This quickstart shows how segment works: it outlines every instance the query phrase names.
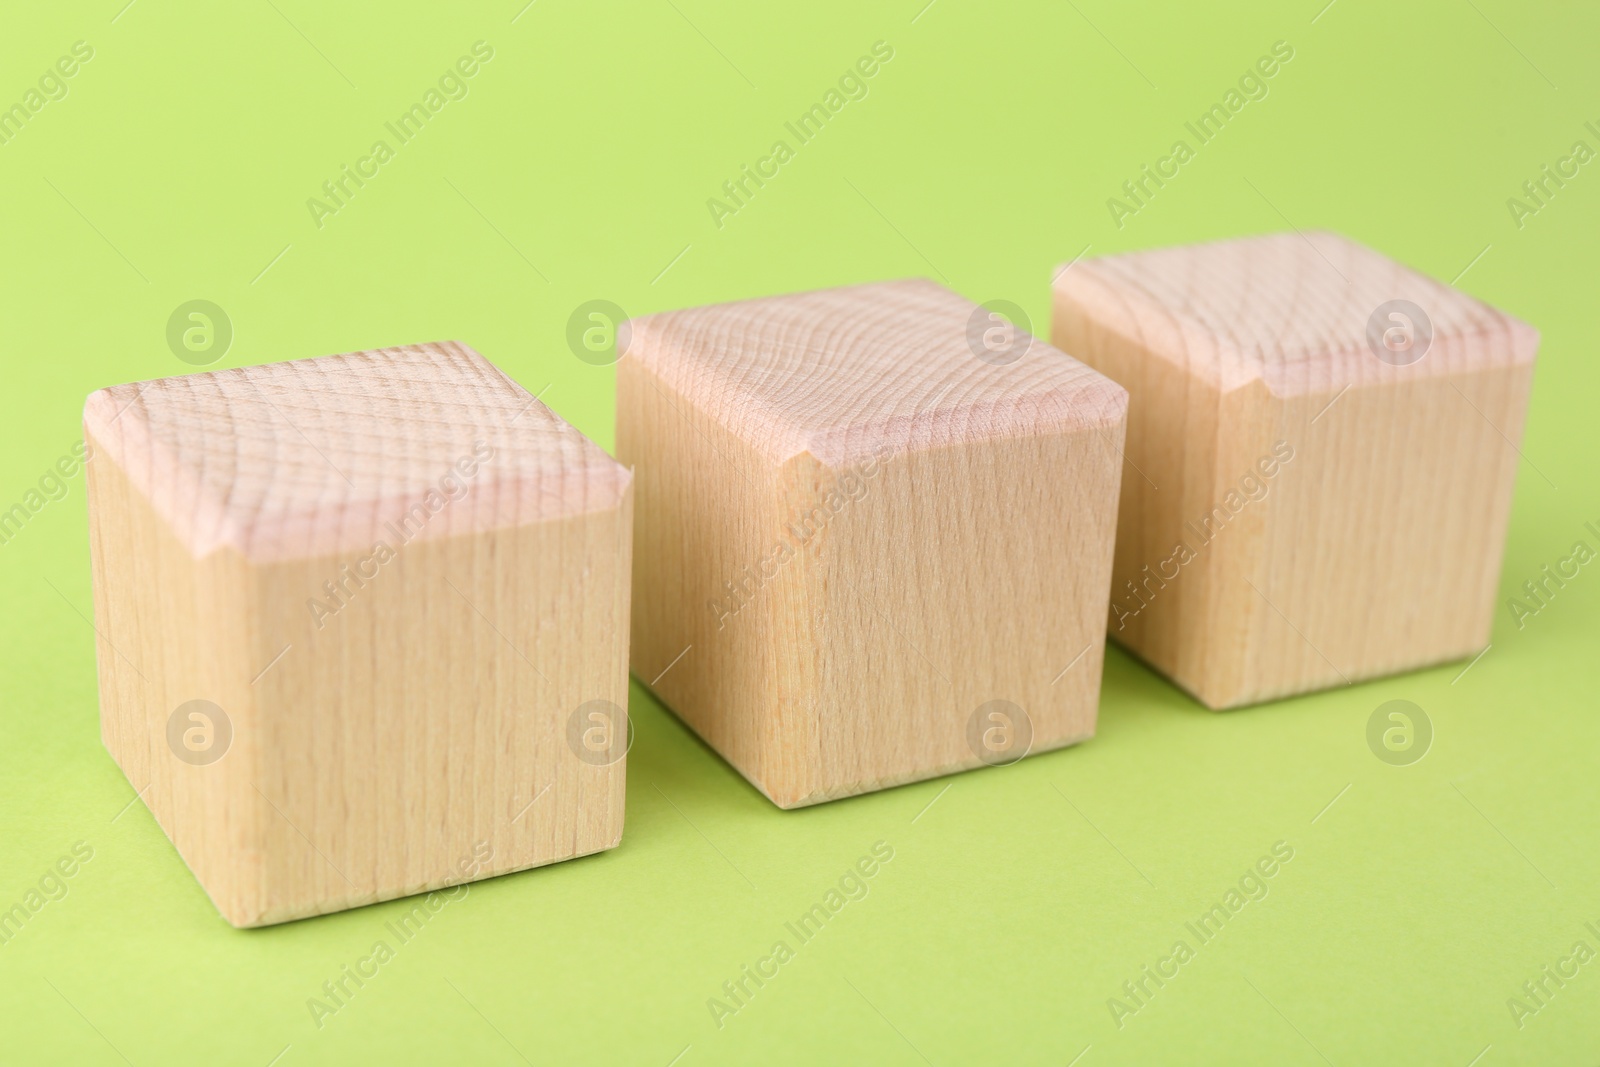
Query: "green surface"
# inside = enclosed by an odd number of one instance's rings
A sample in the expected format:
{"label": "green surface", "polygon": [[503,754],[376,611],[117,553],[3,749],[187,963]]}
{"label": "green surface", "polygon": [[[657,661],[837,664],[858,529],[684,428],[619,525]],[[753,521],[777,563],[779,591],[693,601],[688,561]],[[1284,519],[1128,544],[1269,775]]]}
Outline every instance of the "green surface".
{"label": "green surface", "polygon": [[[0,422],[0,502],[42,505],[1,551],[0,904],[42,904],[0,952],[0,1062],[269,1064],[373,1062],[858,1063],[1591,1064],[1600,1052],[1600,963],[1589,962],[1520,1021],[1506,1003],[1581,942],[1600,950],[1595,708],[1598,568],[1591,564],[1521,627],[1503,600],[1582,540],[1597,548],[1595,288],[1600,175],[1589,161],[1535,213],[1506,202],[1580,141],[1600,150],[1599,17],[1572,5],[1483,0],[1261,4],[979,4],[957,0],[801,4],[788,12],[725,0],[414,5],[412,13],[332,11],[306,0],[246,0],[238,5],[109,0],[10,9],[0,39],[0,102],[19,100],[79,40],[94,53],[0,150],[0,297],[6,415]],[[564,335],[574,307],[606,298],[630,313],[906,275],[931,275],[976,300],[1015,300],[1045,332],[1049,268],[1073,257],[1285,228],[1335,228],[1515,313],[1543,330],[1492,648],[1482,660],[1231,713],[1210,714],[1116,649],[1107,659],[1099,735],[1087,745],[992,769],[790,813],[773,808],[635,684],[626,836],[614,853],[474,885],[318,1027],[306,1002],[385,937],[398,902],[255,932],[226,927],[99,742],[83,479],[39,480],[78,440],[82,398],[97,386],[187,372],[165,343],[168,315],[195,298],[226,308],[235,336],[219,368],[438,338],[464,338],[602,444],[613,441],[613,371],[574,359]],[[1117,225],[1106,202],[1281,40],[1294,57],[1149,203]],[[1380,762],[1366,744],[1368,716],[1389,699],[1414,700],[1433,722],[1432,751],[1409,767]],[[881,840],[894,856],[809,944],[784,929]],[[880,40],[894,55],[809,144],[784,130]],[[409,144],[384,130],[480,40],[494,53]],[[1185,930],[1280,841],[1294,855],[1207,945]],[[320,228],[305,201],[382,138],[394,155]],[[793,157],[719,228],[706,201],[782,138]],[[1120,1028],[1107,1002],[1182,938],[1195,955]],[[794,957],[720,1028],[706,1003],[782,939]],[[60,882],[45,876],[80,841],[93,857]]]}

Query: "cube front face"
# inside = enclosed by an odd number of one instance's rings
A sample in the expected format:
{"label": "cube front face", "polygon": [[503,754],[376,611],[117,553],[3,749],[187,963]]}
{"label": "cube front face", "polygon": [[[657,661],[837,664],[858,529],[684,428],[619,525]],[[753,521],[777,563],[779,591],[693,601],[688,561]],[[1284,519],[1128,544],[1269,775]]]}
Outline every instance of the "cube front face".
{"label": "cube front face", "polygon": [[[810,804],[1068,745],[1092,735],[1098,694],[1125,404],[1123,392],[1042,343],[1011,367],[991,367],[968,351],[963,332],[974,306],[927,283],[893,283],[658,316],[638,323],[619,370],[618,456],[634,466],[638,494],[634,672],[747,778],[782,808]],[[901,347],[892,399],[874,345]],[[771,406],[784,395],[807,398],[787,412]],[[942,408],[940,393],[959,394],[970,394]],[[840,345],[840,328],[861,339]]]}
{"label": "cube front face", "polygon": [[[1076,265],[1056,282],[1053,339],[1130,390],[1128,457],[1139,472],[1124,478],[1108,633],[1211,707],[1233,707],[1471,656],[1487,644],[1537,336],[1529,327],[1341,238],[1317,234],[1314,249],[1299,234],[1126,256]],[[1421,352],[1378,355],[1365,333],[1397,299],[1423,309],[1427,338]]]}
{"label": "cube front face", "polygon": [[[263,630],[282,634],[293,647],[257,683],[258,789],[271,804],[258,812],[264,862],[261,886],[268,921],[297,917],[309,900],[328,911],[464,881],[457,864],[471,859],[477,879],[615,848],[623,830],[626,740],[628,587],[631,502],[613,508],[479,535],[418,542],[398,553],[333,616],[309,620],[305,592],[320,590],[338,561],[325,559],[278,564],[253,576]],[[580,748],[572,745],[571,718],[590,702],[600,702],[603,722],[578,713]],[[616,730],[617,743],[581,747],[582,731]]]}
{"label": "cube front face", "polygon": [[[776,711],[773,751],[792,755],[776,764],[769,793],[784,806],[813,803],[984,765],[1011,755],[974,750],[971,724],[977,715],[980,735],[995,725],[1027,734],[1027,752],[1042,752],[1086,740],[1095,732],[1118,477],[1120,433],[1086,430],[887,455],[836,470],[804,457],[793,469],[788,516],[775,526],[790,536],[798,580],[774,599],[775,629],[788,637],[778,645],[779,691],[810,695]],[[1026,718],[992,720],[979,709],[998,700],[1017,707]]]}
{"label": "cube front face", "polygon": [[[623,820],[632,513],[628,473],[475,355],[457,346],[424,346],[356,356],[378,397],[347,412],[366,450],[393,431],[409,437],[404,463],[377,473],[341,450],[340,435],[299,397],[293,421],[355,485],[335,511],[356,516],[335,527],[303,513],[304,493],[274,512],[272,488],[254,494],[264,521],[244,531],[222,522],[218,545],[197,554],[195,530],[148,479],[163,464],[186,469],[165,445],[160,420],[192,421],[198,413],[169,401],[168,388],[196,392],[194,379],[150,384],[115,421],[93,397],[85,415],[93,449],[90,492],[105,743],[225,917],[237,926],[262,925],[402,896],[603,850],[618,843]],[[447,431],[405,429],[423,418],[452,422]],[[250,470],[249,443],[239,445],[235,471]],[[188,512],[201,515],[217,501],[201,493]],[[414,462],[427,472],[421,484],[404,476]],[[255,385],[285,404],[270,378]]]}

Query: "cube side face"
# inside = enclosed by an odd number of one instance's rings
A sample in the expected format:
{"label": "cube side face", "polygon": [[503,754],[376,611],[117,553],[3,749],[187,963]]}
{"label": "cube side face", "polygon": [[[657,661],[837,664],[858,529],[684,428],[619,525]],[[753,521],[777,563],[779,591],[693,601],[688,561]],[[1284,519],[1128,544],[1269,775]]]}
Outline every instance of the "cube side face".
{"label": "cube side face", "polygon": [[263,924],[333,911],[612,849],[620,840],[624,813],[630,548],[632,535],[631,494],[615,507],[472,535],[406,542],[400,529],[365,553],[275,563],[254,575],[266,642],[289,650],[256,684],[261,711],[258,756],[264,858],[259,883]]}
{"label": "cube side face", "polygon": [[1265,603],[1255,612],[1251,647],[1253,663],[1231,703],[1249,703],[1474,656],[1489,640],[1532,367],[1510,364],[1458,375],[1352,388],[1319,418],[1336,393],[1274,399],[1295,453],[1266,504],[1267,527],[1250,573]]}
{"label": "cube side face", "polygon": [[803,455],[785,469],[789,524],[804,584],[784,591],[783,613],[797,624],[779,627],[781,674],[792,696],[774,741],[789,769],[772,798],[786,808],[824,801],[1057,748],[1092,737],[1097,712],[1124,429],[1120,407],[1104,424],[1072,431],[886,454],[837,468]]}
{"label": "cube side face", "polygon": [[775,467],[690,398],[676,391],[634,356],[625,356],[618,364],[617,456],[634,469],[636,557],[632,627],[632,669],[676,714],[758,788],[768,791],[770,746],[762,741],[773,731],[779,690],[776,679],[775,588],[795,581],[791,568],[775,555],[781,520]]}
{"label": "cube side face", "polygon": [[262,858],[257,802],[248,786],[254,777],[256,704],[249,682],[259,647],[252,634],[252,588],[248,565],[233,552],[217,552],[197,561],[131,483],[126,472],[86,433],[91,449],[87,478],[102,735],[104,745],[223,916],[236,925],[252,925],[262,911],[256,889]]}

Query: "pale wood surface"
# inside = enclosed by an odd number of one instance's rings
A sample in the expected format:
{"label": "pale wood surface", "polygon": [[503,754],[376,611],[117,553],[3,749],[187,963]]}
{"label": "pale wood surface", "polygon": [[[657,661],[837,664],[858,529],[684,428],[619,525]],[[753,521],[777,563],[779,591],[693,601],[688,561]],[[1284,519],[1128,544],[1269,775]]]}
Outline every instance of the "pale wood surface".
{"label": "pale wood surface", "polygon": [[780,807],[808,804],[979,765],[965,735],[972,712],[989,700],[1011,700],[1031,719],[1035,753],[1089,738],[1095,722],[1126,397],[1125,391],[1039,340],[1016,362],[1000,367],[977,359],[966,340],[973,304],[929,282],[907,280],[677,311],[633,321],[618,378],[618,455],[638,479],[633,669],[682,718]]}
{"label": "pale wood surface", "polygon": [[[382,900],[614,847],[622,833],[625,761],[600,766],[577,757],[567,742],[570,714],[591,699],[626,707],[632,479],[626,470],[471,350],[449,342],[189,376],[99,391],[86,404],[91,529],[104,742],[225,917],[236,925],[260,925]],[[195,767],[174,757],[165,737],[169,714],[190,699],[212,700],[232,720],[233,744],[217,762]],[[379,563],[375,541],[394,553]]]}
{"label": "pale wood surface", "polygon": [[[1224,708],[1473,655],[1487,644],[1538,334],[1522,322],[1336,234],[1313,232],[1275,235],[1081,261],[1059,272],[1054,283],[1053,342],[1128,388],[1131,398],[1109,634],[1209,705]],[[1421,360],[1399,367],[1375,357],[1365,338],[1369,317],[1381,304],[1407,299],[1428,313],[1434,338]]]}
{"label": "pale wood surface", "polygon": [[487,361],[459,343],[444,342],[278,363],[115,386],[90,395],[84,423],[197,558],[226,545],[257,562],[367,549],[390,522],[437,489],[445,467],[486,440],[499,454],[470,500],[446,509],[425,525],[424,538],[446,537],[616,506],[629,477],[623,468]]}

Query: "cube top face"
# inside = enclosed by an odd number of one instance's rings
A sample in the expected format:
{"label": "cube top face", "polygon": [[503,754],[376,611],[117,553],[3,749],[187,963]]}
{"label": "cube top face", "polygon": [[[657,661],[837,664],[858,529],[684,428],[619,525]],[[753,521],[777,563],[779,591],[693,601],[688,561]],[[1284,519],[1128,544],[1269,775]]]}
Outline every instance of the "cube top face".
{"label": "cube top face", "polygon": [[[204,373],[111,387],[90,395],[84,408],[85,431],[120,466],[197,559],[227,545],[255,563],[365,550],[382,537],[383,522],[419,504],[441,513],[420,535],[435,538],[513,526],[615,506],[631,479],[624,468],[471,349],[456,342],[438,342]],[[469,496],[458,464],[471,464],[475,486]],[[460,506],[438,509],[437,500],[466,496]]]}
{"label": "cube top face", "polygon": [[1152,353],[1227,391],[1259,379],[1277,396],[1314,391],[1356,382],[1428,377],[1532,361],[1539,337],[1535,328],[1341,235],[1309,230],[1126,254],[1084,261],[1059,271],[1054,286],[1057,297],[1071,299],[1098,321],[1125,324]]}
{"label": "cube top face", "polygon": [[952,292],[926,280],[903,280],[789,295],[661,313],[632,321],[624,359],[646,368],[674,392],[693,401],[762,454],[779,462],[807,452],[832,467],[859,461],[885,446],[932,447],[1119,422],[1125,414],[1126,393],[1100,374]]}

